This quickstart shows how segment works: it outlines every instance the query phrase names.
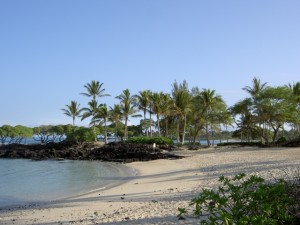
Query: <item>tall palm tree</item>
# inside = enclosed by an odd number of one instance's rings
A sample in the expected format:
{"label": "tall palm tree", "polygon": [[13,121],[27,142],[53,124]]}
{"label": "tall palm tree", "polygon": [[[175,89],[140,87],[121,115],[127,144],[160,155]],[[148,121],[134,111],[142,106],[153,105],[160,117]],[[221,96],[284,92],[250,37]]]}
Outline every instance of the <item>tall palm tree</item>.
{"label": "tall palm tree", "polygon": [[60,109],[65,112],[64,113],[64,114],[70,117],[72,117],[72,123],[74,127],[75,125],[75,118],[80,116],[80,112],[81,113],[83,109],[80,109],[80,104],[79,104],[75,101],[71,101],[71,104],[70,105],[66,105],[66,109]]}
{"label": "tall palm tree", "polygon": [[[297,109],[299,114],[300,114],[300,82],[296,82],[298,83],[288,84],[288,86],[290,89],[292,93],[292,96],[296,104]],[[300,119],[298,119],[298,120],[294,122],[294,125],[298,133],[299,136],[300,134]]]}
{"label": "tall palm tree", "polygon": [[[152,102],[150,99],[149,104],[149,110],[148,108],[149,116],[149,125],[150,135],[152,138],[152,120],[153,122],[152,118],[153,110],[152,111],[153,105],[152,107]],[[151,91],[149,94],[149,98],[151,99],[153,94]]]}
{"label": "tall palm tree", "polygon": [[93,119],[92,119],[96,125],[97,122],[100,126],[100,124],[104,124],[105,141],[105,144],[107,144],[107,122],[109,115],[108,109],[106,104],[101,104],[96,111],[96,114],[95,114]]}
{"label": "tall palm tree", "polygon": [[259,78],[254,77],[252,83],[252,87],[248,86],[247,86],[243,88],[242,89],[246,91],[248,93],[255,99],[257,99],[261,94],[263,90],[265,90],[266,87],[267,89],[267,83],[265,83],[261,84],[261,82]]}
{"label": "tall palm tree", "polygon": [[[101,97],[110,96],[109,94],[105,94],[105,89],[101,86],[103,86],[103,83],[101,83],[98,81],[93,80],[85,85],[84,86],[87,92],[81,94],[88,97],[91,97],[92,99],[88,104],[89,108],[84,108],[85,112],[86,111],[82,118],[82,120],[88,117],[92,117],[92,120],[93,120],[96,114],[96,110],[98,109],[98,104],[96,100],[97,97]],[[91,123],[94,127],[95,123],[92,121],[91,122],[90,125]],[[96,130],[93,127],[94,131]]]}
{"label": "tall palm tree", "polygon": [[209,125],[212,126],[212,123],[209,124],[209,120],[212,119],[212,113],[214,108],[219,106],[221,104],[225,104],[221,96],[215,94],[215,90],[206,89],[202,89],[204,90],[199,94],[198,98],[202,105],[203,103],[205,118],[205,129],[207,141],[208,146],[212,145],[211,144],[209,138]]}
{"label": "tall palm tree", "polygon": [[163,112],[161,107],[162,105],[162,99],[163,93],[161,92],[159,93],[153,93],[153,95],[151,97],[152,107],[153,113],[155,113],[157,117],[157,121],[158,135],[159,136],[161,135],[160,130],[160,117]]}
{"label": "tall palm tree", "polygon": [[254,77],[252,81],[252,87],[248,86],[244,87],[243,90],[245,90],[251,96],[252,100],[252,108],[251,113],[256,115],[256,120],[252,121],[254,122],[253,126],[257,123],[259,127],[263,127],[261,129],[261,137],[263,143],[264,141],[263,136],[264,138],[266,129],[265,128],[267,123],[268,122],[264,120],[265,116],[264,109],[265,107],[262,95],[267,88],[268,88],[267,83],[261,83],[260,79],[255,77]]}
{"label": "tall palm tree", "polygon": [[205,112],[203,105],[199,100],[199,96],[201,92],[199,88],[198,87],[194,87],[191,91],[192,99],[192,107],[191,111],[188,115],[188,119],[190,122],[190,134],[193,139],[193,144],[195,144],[196,140],[199,135],[200,131],[204,129],[205,124],[204,115],[204,110]]}
{"label": "tall palm tree", "polygon": [[160,122],[161,116],[166,115],[168,114],[168,110],[170,106],[170,98],[169,94],[166,94],[162,92],[158,92],[160,93],[153,93],[151,97],[152,109],[153,113],[156,114],[157,120],[158,135],[161,136],[161,129]]}
{"label": "tall palm tree", "polygon": [[86,90],[86,93],[80,93],[83,95],[88,97],[92,97],[93,100],[96,100],[96,97],[100,97],[111,96],[108,94],[104,94],[105,90],[106,89],[102,88],[103,84],[98,81],[93,80],[89,83],[88,83],[85,85],[84,86]]}
{"label": "tall palm tree", "polygon": [[[136,101],[138,109],[142,110],[143,111],[144,121],[146,121],[146,114],[148,110],[149,112],[150,100],[151,94],[150,90],[143,90],[145,91],[140,91],[139,94],[133,96],[135,97],[137,101]],[[146,131],[146,135],[148,136],[148,128]]]}
{"label": "tall palm tree", "polygon": [[109,114],[109,118],[108,116],[109,121],[113,122],[114,124],[115,122],[115,140],[117,140],[118,132],[118,124],[123,118],[121,108],[122,107],[118,104],[114,104],[114,108],[110,107]]}
{"label": "tall palm tree", "polygon": [[96,113],[100,105],[99,106],[97,100],[92,99],[92,100],[88,102],[88,107],[82,108],[83,114],[81,116],[81,120],[83,120],[89,117],[92,117],[90,124],[90,126],[94,126],[95,125],[95,121],[93,120],[94,116]]}
{"label": "tall palm tree", "polygon": [[[174,109],[176,112],[178,121],[177,126],[177,136],[178,142],[184,143],[185,139],[186,126],[187,122],[187,115],[191,110],[191,96],[189,92],[187,82],[185,81],[184,80],[182,84],[177,84],[176,80],[172,86],[172,95],[174,103]],[[180,125],[182,128],[182,132],[180,132]]]}
{"label": "tall palm tree", "polygon": [[161,97],[161,107],[162,115],[164,119],[165,125],[165,136],[168,136],[168,123],[171,119],[171,117],[174,113],[174,102],[172,98],[171,99],[170,94],[166,94],[164,93]]}
{"label": "tall palm tree", "polygon": [[93,131],[95,136],[95,141],[97,141],[97,137],[95,127],[96,125],[95,116],[99,107],[97,100],[92,99],[88,104],[89,107],[86,107],[82,109],[83,113],[81,116],[81,120],[83,120],[89,117],[91,117],[92,118],[90,124],[88,125],[92,126]]}
{"label": "tall palm tree", "polygon": [[288,86],[292,92],[292,96],[293,96],[299,108],[300,108],[300,82],[296,82],[298,83],[288,84]]}
{"label": "tall palm tree", "polygon": [[135,114],[139,111],[135,108],[136,102],[136,101],[135,97],[131,95],[129,90],[127,89],[125,89],[119,96],[115,97],[120,100],[121,107],[122,113],[124,117],[125,121],[124,135],[124,139],[127,140],[128,138],[128,122],[129,116],[136,117],[141,116],[137,114]]}

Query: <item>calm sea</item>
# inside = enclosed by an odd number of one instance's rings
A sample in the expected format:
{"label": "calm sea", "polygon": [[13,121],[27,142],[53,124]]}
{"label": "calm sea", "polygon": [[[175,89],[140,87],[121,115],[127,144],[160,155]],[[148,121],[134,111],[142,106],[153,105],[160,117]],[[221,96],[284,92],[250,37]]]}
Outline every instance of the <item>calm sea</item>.
{"label": "calm sea", "polygon": [[50,201],[82,194],[122,183],[128,177],[133,176],[134,172],[133,170],[121,164],[109,163],[97,161],[73,161],[69,160],[61,161],[36,161],[21,159],[0,159],[0,207],[18,204],[25,204],[31,202],[39,202]]}

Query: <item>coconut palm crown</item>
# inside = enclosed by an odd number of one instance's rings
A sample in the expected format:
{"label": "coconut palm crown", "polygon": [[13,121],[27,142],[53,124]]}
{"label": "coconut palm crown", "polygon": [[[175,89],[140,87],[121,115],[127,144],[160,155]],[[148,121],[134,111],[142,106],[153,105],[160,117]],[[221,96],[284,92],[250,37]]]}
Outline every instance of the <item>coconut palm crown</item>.
{"label": "coconut palm crown", "polygon": [[66,105],[66,108],[64,109],[60,109],[65,112],[64,113],[64,114],[70,117],[72,117],[72,123],[74,127],[75,125],[75,118],[80,116],[81,113],[83,109],[80,109],[80,104],[79,104],[75,101],[71,101],[70,105]]}
{"label": "coconut palm crown", "polygon": [[103,84],[98,81],[93,80],[89,83],[88,83],[85,85],[84,86],[86,90],[86,93],[80,93],[83,95],[88,97],[92,97],[93,100],[96,100],[96,97],[100,97],[111,96],[108,94],[104,94],[105,90],[106,89],[102,88]]}

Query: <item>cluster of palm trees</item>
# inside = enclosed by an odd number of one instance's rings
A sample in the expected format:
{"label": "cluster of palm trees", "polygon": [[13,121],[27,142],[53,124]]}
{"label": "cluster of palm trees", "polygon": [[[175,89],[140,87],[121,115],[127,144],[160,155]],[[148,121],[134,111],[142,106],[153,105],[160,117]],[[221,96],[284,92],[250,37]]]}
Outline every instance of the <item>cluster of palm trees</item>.
{"label": "cluster of palm trees", "polygon": [[[128,139],[128,121],[130,117],[142,117],[138,112],[143,111],[143,118],[141,121],[145,129],[145,136],[152,136],[154,132],[154,127],[158,136],[170,136],[172,132],[169,131],[175,129],[178,142],[184,143],[187,131],[193,136],[195,140],[200,131],[205,128],[207,139],[209,144],[209,131],[218,125],[223,124],[229,124],[230,122],[226,108],[226,105],[221,96],[215,94],[215,90],[205,89],[200,91],[197,87],[190,90],[186,81],[179,83],[175,81],[172,86],[172,90],[171,94],[160,92],[152,92],[148,90],[141,91],[133,96],[127,88],[119,95],[115,98],[120,100],[120,104],[116,104],[108,109],[106,104],[99,104],[97,99],[108,95],[103,87],[103,83],[94,80],[84,86],[87,92],[81,94],[91,98],[88,103],[88,107],[80,108],[80,104],[75,101],[71,101],[70,105],[66,105],[66,108],[62,109],[66,115],[72,117],[74,127],[76,117],[80,117],[82,121],[87,118],[91,118],[90,127],[100,126],[104,127],[105,138],[106,134],[107,121],[109,121],[115,125],[115,135],[117,134],[118,124],[124,120],[124,140]],[[157,118],[155,122],[153,118]]]}
{"label": "cluster of palm trees", "polygon": [[275,87],[267,86],[267,83],[262,83],[258,78],[254,78],[251,86],[247,86],[242,88],[251,96],[240,101],[230,108],[231,113],[235,119],[236,124],[240,131],[241,135],[244,135],[247,140],[251,140],[255,136],[259,137],[262,143],[268,143],[271,138],[273,143],[277,140],[280,129],[284,132],[284,127],[286,124],[290,128],[295,129],[299,137],[300,133],[300,82],[283,86]]}
{"label": "cluster of palm trees", "polygon": [[85,85],[86,93],[80,93],[92,99],[88,103],[88,107],[80,108],[80,104],[75,101],[71,101],[71,104],[62,109],[66,115],[71,117],[75,126],[75,118],[79,117],[83,120],[90,117],[90,127],[100,126],[104,128],[105,141],[107,141],[107,123],[109,122],[115,126],[115,135],[117,135],[118,125],[122,121],[124,125],[124,140],[128,139],[128,122],[131,117],[144,117],[140,120],[144,130],[144,135],[149,136],[155,135],[176,138],[179,143],[184,143],[186,138],[187,133],[194,143],[200,134],[204,134],[207,140],[207,144],[210,145],[211,134],[215,131],[219,130],[223,127],[227,128],[235,123],[238,129],[250,140],[255,132],[260,134],[262,141],[268,141],[267,134],[272,130],[274,141],[276,138],[279,130],[285,123],[294,124],[300,132],[300,83],[278,87],[268,87],[267,83],[263,83],[257,78],[253,78],[253,87],[247,86],[242,89],[251,95],[228,109],[225,102],[220,95],[216,94],[216,90],[193,88],[190,90],[186,81],[179,83],[176,80],[172,85],[171,93],[157,92],[153,92],[149,90],[144,90],[132,95],[128,89],[123,90],[121,94],[115,97],[121,102],[108,109],[107,104],[99,104],[98,99],[102,97],[109,96],[103,87],[103,83],[94,80]]}

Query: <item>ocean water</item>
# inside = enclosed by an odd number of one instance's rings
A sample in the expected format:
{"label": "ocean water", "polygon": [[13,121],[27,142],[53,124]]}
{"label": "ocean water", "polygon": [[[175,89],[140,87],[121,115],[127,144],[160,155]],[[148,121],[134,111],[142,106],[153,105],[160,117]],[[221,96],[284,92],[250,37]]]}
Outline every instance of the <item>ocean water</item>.
{"label": "ocean water", "polygon": [[0,207],[21,204],[51,201],[82,194],[101,189],[122,183],[125,179],[134,175],[134,171],[131,169],[121,164],[111,163],[96,161],[73,161],[69,160],[59,161],[50,160],[44,161],[36,161],[21,159],[0,159]]}

